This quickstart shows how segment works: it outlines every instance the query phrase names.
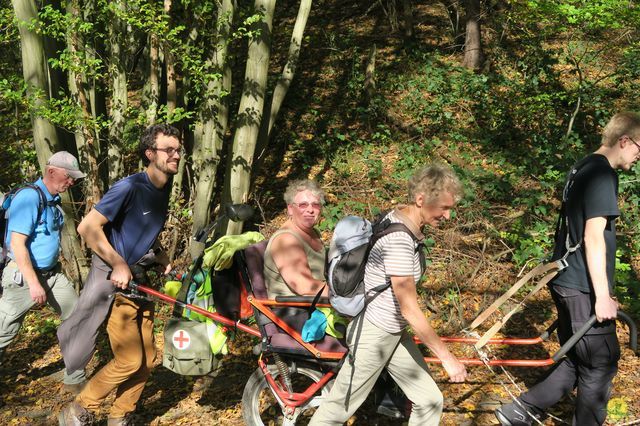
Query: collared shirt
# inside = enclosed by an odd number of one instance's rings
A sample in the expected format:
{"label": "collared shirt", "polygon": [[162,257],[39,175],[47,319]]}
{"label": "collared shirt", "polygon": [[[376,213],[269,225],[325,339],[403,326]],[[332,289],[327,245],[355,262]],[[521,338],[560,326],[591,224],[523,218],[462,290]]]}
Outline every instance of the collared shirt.
{"label": "collared shirt", "polygon": [[[64,223],[64,219],[60,205],[60,195],[51,195],[41,178],[34,183],[44,192],[47,203],[42,213],[38,219],[38,211],[40,203],[40,196],[34,188],[27,188],[19,190],[12,199],[8,212],[7,237],[7,246],[10,247],[11,233],[15,232],[28,236],[26,244],[33,267],[39,270],[48,270],[54,267],[58,262],[60,246],[61,231]],[[15,261],[15,256],[10,249],[9,257]]]}

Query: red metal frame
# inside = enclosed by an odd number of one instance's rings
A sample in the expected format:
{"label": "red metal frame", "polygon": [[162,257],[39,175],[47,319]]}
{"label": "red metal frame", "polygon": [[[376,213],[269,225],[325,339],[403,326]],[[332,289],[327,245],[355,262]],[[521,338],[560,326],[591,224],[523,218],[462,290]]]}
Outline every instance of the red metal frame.
{"label": "red metal frame", "polygon": [[327,352],[319,350],[311,343],[304,342],[299,332],[291,327],[274,313],[268,306],[272,306],[276,307],[283,306],[291,306],[291,303],[295,303],[295,306],[302,307],[310,307],[311,303],[289,302],[276,302],[272,300],[256,299],[250,295],[248,299],[251,304],[297,342],[302,346],[309,351],[312,356],[319,359],[334,360],[341,360],[345,354],[341,352]]}
{"label": "red metal frame", "polygon": [[[274,300],[257,299],[249,294],[247,301],[273,322],[303,347],[308,350],[310,355],[320,360],[332,361],[341,360],[346,353],[321,351],[312,344],[303,341],[300,333],[277,316],[270,308],[275,307],[310,307],[311,303],[301,302],[278,302]],[[284,406],[285,412],[291,412],[306,403],[329,381],[336,375],[335,371],[331,370],[324,374],[320,380],[312,384],[302,392],[289,393],[282,388],[269,370],[261,355],[258,360],[258,364],[272,392]],[[262,337],[259,330],[228,318],[193,305],[180,302],[169,296],[145,286],[137,285],[137,289],[168,303],[173,304],[178,303],[185,307],[209,318],[221,324],[239,329],[257,337]],[[551,358],[541,360],[490,360],[484,361],[478,358],[457,358],[461,363],[468,365],[478,365],[528,367],[541,367],[553,365],[555,361]],[[521,345],[529,345],[538,344],[544,340],[540,337],[534,338],[494,338],[489,340],[488,344]],[[480,338],[468,337],[441,337],[442,341],[452,343],[473,344]],[[441,364],[441,360],[434,357],[424,357],[425,362]],[[414,340],[418,345],[423,343],[415,336]],[[326,304],[317,304],[316,306],[330,307]]]}
{"label": "red metal frame", "polygon": [[[194,305],[183,303],[181,304],[185,307],[222,324],[232,327],[236,327],[238,329],[244,331],[257,337],[261,337],[260,331],[253,327],[248,326],[237,321],[234,321],[214,312],[211,312]],[[137,284],[136,287],[137,289],[173,305],[178,302],[177,300],[160,292],[145,286]]]}
{"label": "red metal frame", "polygon": [[[319,350],[312,344],[303,341],[300,333],[274,314],[270,307],[309,307],[311,303],[299,302],[276,302],[275,300],[259,299],[249,296],[248,301],[255,307],[294,339],[315,358],[334,361],[342,359],[345,354],[340,352],[327,352]],[[461,363],[468,365],[513,366],[522,367],[542,367],[554,364],[553,359],[521,360],[489,360],[485,362],[478,358],[458,358]],[[210,312],[194,305],[188,304],[182,304],[187,308],[207,317],[219,323],[236,328],[257,337],[262,337],[259,330],[236,321],[234,321],[214,312]],[[494,338],[489,340],[488,344],[523,345],[530,345],[540,343],[544,341],[539,337],[534,338]],[[143,285],[137,285],[137,289],[171,304],[177,303],[176,299]],[[467,337],[440,337],[444,342],[457,343],[475,343],[479,338]],[[424,357],[425,362],[441,364],[440,359],[433,357]],[[423,343],[415,336],[414,340],[418,345]],[[323,307],[329,305],[323,304],[316,305]]]}
{"label": "red metal frame", "polygon": [[290,394],[280,387],[269,371],[261,356],[258,363],[271,389],[284,404],[287,407],[298,407],[304,404],[320,389],[330,380],[336,375],[333,371],[327,372],[319,381],[312,384],[302,393],[295,392]]}

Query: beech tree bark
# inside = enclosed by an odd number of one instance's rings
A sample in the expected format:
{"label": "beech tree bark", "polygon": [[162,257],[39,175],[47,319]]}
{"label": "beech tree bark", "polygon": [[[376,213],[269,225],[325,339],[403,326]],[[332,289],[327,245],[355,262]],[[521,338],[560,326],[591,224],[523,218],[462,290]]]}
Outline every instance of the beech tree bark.
{"label": "beech tree bark", "polygon": [[281,75],[277,82],[271,98],[271,102],[266,106],[264,115],[269,117],[269,119],[262,120],[256,150],[257,153],[254,171],[259,168],[265,151],[269,144],[272,134],[273,126],[279,114],[280,110],[295,74],[300,54],[304,32],[312,4],[312,0],[301,0],[298,12],[292,33],[291,39],[288,52],[288,58]]}
{"label": "beech tree bark", "polygon": [[[263,13],[263,17],[257,26],[260,31],[259,35],[254,36],[249,42],[244,84],[237,119],[237,126],[231,152],[228,158],[229,171],[226,175],[224,202],[242,203],[248,200],[253,159],[261,123],[263,119],[264,106],[270,54],[271,34],[275,0],[255,0],[255,10]],[[242,231],[242,223],[229,221],[226,232],[228,234],[236,234]]]}
{"label": "beech tree bark", "polygon": [[218,71],[220,77],[209,81],[207,85],[203,105],[199,113],[199,121],[201,125],[201,139],[194,150],[193,164],[194,172],[197,177],[193,207],[193,219],[192,230],[194,234],[209,222],[212,197],[216,181],[216,174],[219,166],[224,137],[228,127],[229,111],[227,94],[231,89],[231,68],[228,58],[228,46],[231,40],[231,27],[234,15],[234,5],[232,0],[221,0],[218,11],[218,25],[210,63],[211,68]]}
{"label": "beech tree bark", "polygon": [[[84,48],[83,40],[80,34],[70,30],[67,35],[67,46],[71,59],[78,66],[71,66],[68,71],[68,82],[71,95],[81,108],[82,118],[79,128],[74,131],[80,162],[86,175],[84,188],[85,194],[85,214],[99,201],[103,194],[103,190],[98,167],[99,144],[93,123],[94,116],[91,109],[90,96],[87,92],[87,83],[82,68],[80,53]],[[81,21],[78,0],[67,0],[67,12],[76,22]]]}
{"label": "beech tree bark", "polygon": [[[27,85],[27,93],[32,102],[31,118],[34,142],[40,166],[44,172],[46,163],[52,153],[61,150],[55,127],[45,118],[39,114],[39,109],[44,107],[48,97],[47,64],[44,52],[44,43],[41,35],[29,29],[30,24],[38,18],[36,5],[34,0],[13,0],[13,6],[19,29],[21,45],[23,76]],[[61,194],[66,224],[62,230],[62,241],[63,255],[66,260],[65,265],[65,270],[69,277],[76,282],[77,288],[88,271],[88,261],[81,248],[75,226],[75,215],[72,201],[69,192]]]}
{"label": "beech tree bark", "polygon": [[[111,86],[110,116],[108,157],[109,169],[109,184],[113,183],[122,177],[124,170],[122,159],[122,146],[124,142],[125,116],[128,106],[128,95],[126,65],[126,53],[125,43],[127,39],[127,26],[115,11],[110,11],[109,28],[109,54],[110,58],[109,71]],[[122,0],[113,0],[110,7],[124,11],[125,5]]]}
{"label": "beech tree bark", "polygon": [[482,48],[480,16],[481,12],[480,5],[480,0],[465,0],[465,7],[466,15],[465,19],[466,23],[466,31],[463,66],[477,71],[482,68],[485,59]]}

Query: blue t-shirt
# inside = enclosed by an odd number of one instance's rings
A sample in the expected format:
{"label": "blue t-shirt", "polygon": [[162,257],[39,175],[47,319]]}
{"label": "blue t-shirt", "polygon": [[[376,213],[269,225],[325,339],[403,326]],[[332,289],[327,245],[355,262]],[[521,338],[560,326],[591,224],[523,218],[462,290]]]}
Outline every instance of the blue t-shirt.
{"label": "blue t-shirt", "polygon": [[[60,195],[52,196],[40,178],[34,183],[43,190],[47,203],[38,221],[38,211],[40,203],[40,196],[34,188],[27,188],[19,190],[12,199],[8,212],[9,216],[7,226],[7,247],[10,247],[11,233],[16,232],[28,236],[26,244],[34,268],[40,270],[48,270],[57,265],[60,246],[60,235],[64,220],[60,206]],[[9,250],[9,258],[16,260],[13,252]]]}
{"label": "blue t-shirt", "polygon": [[105,225],[104,230],[108,240],[118,254],[123,257],[129,265],[133,265],[145,255],[152,247],[163,227],[166,219],[171,188],[170,181],[161,189],[156,188],[151,182],[146,172],[141,172],[122,179],[114,184],[94,208],[108,219],[109,223]]}

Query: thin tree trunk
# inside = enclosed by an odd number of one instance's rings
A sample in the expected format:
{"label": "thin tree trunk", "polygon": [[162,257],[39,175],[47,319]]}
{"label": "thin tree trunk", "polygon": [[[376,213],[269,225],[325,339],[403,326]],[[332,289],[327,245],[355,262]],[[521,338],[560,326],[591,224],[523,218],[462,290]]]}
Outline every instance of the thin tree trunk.
{"label": "thin tree trunk", "polygon": [[403,14],[403,28],[404,36],[405,40],[411,40],[415,37],[414,30],[413,9],[412,0],[402,0]]}
{"label": "thin tree trunk", "polygon": [[365,73],[364,89],[365,95],[365,101],[368,106],[375,95],[376,88],[375,73],[375,63],[376,59],[377,49],[374,43],[370,50],[368,57]]}
{"label": "thin tree trunk", "polygon": [[149,71],[147,109],[146,113],[148,126],[155,123],[156,119],[159,102],[160,87],[159,83],[160,65],[160,61],[159,57],[160,53],[160,43],[157,34],[153,33],[149,35]]}
{"label": "thin tree trunk", "polygon": [[[230,170],[226,177],[225,188],[228,192],[228,198],[222,198],[235,203],[240,203],[248,201],[251,174],[254,154],[261,123],[263,119],[263,112],[270,55],[271,32],[276,0],[255,0],[255,10],[263,12],[263,19],[259,22],[260,35],[249,42],[248,53],[245,75],[245,80],[237,118],[237,127],[233,143],[231,154],[228,158]],[[243,223],[228,221],[227,234],[238,234],[242,229]]]}
{"label": "thin tree trunk", "polygon": [[[109,72],[111,80],[111,107],[110,111],[111,123],[109,129],[108,161],[109,165],[109,183],[111,184],[123,176],[124,169],[122,158],[122,148],[124,141],[125,115],[128,105],[128,97],[125,55],[126,50],[124,43],[127,38],[127,26],[115,13],[110,16],[109,25],[110,68]],[[122,0],[114,0],[118,8],[123,9],[125,6]]]}
{"label": "thin tree trunk", "polygon": [[[32,99],[34,108],[31,113],[34,143],[41,169],[45,169],[46,162],[52,153],[60,150],[59,143],[55,127],[45,118],[37,114],[38,109],[45,106],[48,91],[47,78],[47,66],[44,53],[44,45],[42,37],[35,32],[29,31],[29,25],[37,19],[37,8],[34,0],[13,0],[13,7],[18,23],[21,41],[23,75],[26,83],[28,96]],[[63,208],[65,209],[67,226],[62,227],[62,242],[63,254],[66,260],[66,273],[78,285],[88,270],[88,264],[79,243],[79,239],[74,226],[75,219],[70,194],[67,192],[62,194]]]}
{"label": "thin tree trunk", "polygon": [[[101,189],[104,191],[109,180],[109,170],[107,158],[108,146],[108,130],[100,126],[100,121],[105,120],[108,114],[107,114],[105,81],[94,74],[85,82],[88,86],[86,90],[89,97],[90,107],[94,122],[93,133],[96,135],[98,147],[97,157],[99,174],[98,177]],[[106,56],[102,37],[85,37],[84,49],[88,62],[93,62],[97,58],[102,58]],[[82,15],[85,22],[94,22],[94,25],[100,25],[96,17],[98,13],[97,9],[96,0],[84,0],[82,7]],[[106,29],[96,27],[96,34],[104,34]],[[105,71],[101,66],[100,71]]]}
{"label": "thin tree trunk", "polygon": [[292,33],[288,54],[288,59],[283,69],[282,74],[275,87],[270,108],[265,111],[269,112],[269,120],[263,122],[267,124],[267,139],[271,136],[271,132],[291,83],[294,77],[300,54],[304,32],[312,4],[312,0],[301,0],[300,5]]}
{"label": "thin tree trunk", "polygon": [[234,15],[234,5],[232,0],[223,0],[220,4],[218,12],[219,25],[217,30],[216,39],[211,59],[212,68],[221,73],[221,78],[217,80],[211,80],[207,85],[204,106],[200,113],[200,120],[203,124],[202,131],[202,139],[196,150],[194,146],[194,171],[197,178],[193,209],[193,219],[192,230],[194,234],[209,222],[212,197],[215,186],[216,175],[220,161],[220,153],[222,152],[224,137],[227,131],[229,114],[228,97],[225,93],[229,93],[231,89],[231,69],[227,53],[231,35],[231,27]]}
{"label": "thin tree trunk", "polygon": [[[74,130],[80,162],[87,176],[84,188],[85,194],[85,214],[102,198],[102,191],[98,167],[99,146],[97,138],[93,130],[93,117],[90,102],[86,92],[86,80],[83,75],[71,68],[68,72],[69,88],[72,96],[80,106],[82,113],[82,122],[79,129]],[[84,45],[80,35],[70,31],[67,36],[68,49],[72,60],[80,61],[79,46]],[[80,20],[79,5],[78,0],[67,0],[67,13],[75,20]],[[77,69],[83,69],[80,65]]]}
{"label": "thin tree trunk", "polygon": [[463,65],[469,69],[480,70],[484,62],[484,56],[482,48],[481,36],[480,13],[480,0],[465,0],[466,18],[466,33],[464,55]]}
{"label": "thin tree trunk", "polygon": [[312,0],[301,0],[298,12],[292,33],[288,54],[288,58],[281,75],[274,90],[270,103],[265,106],[265,111],[264,115],[269,117],[269,120],[262,120],[256,150],[256,162],[254,166],[254,170],[259,169],[263,159],[263,155],[267,148],[272,135],[272,130],[275,122],[278,117],[280,110],[295,74],[300,54],[304,32],[312,4]]}
{"label": "thin tree trunk", "polygon": [[[166,71],[167,115],[170,117],[177,107],[178,103],[178,94],[173,52],[169,49],[163,49],[163,54]],[[171,205],[178,206],[183,196],[183,184],[186,165],[186,156],[181,156],[177,175],[174,176],[172,187],[171,200]],[[180,234],[180,228],[174,215],[168,219],[173,228],[170,240],[169,255],[170,260],[173,261],[175,257],[178,242]],[[170,16],[172,0],[164,0],[164,10],[166,15]]]}

